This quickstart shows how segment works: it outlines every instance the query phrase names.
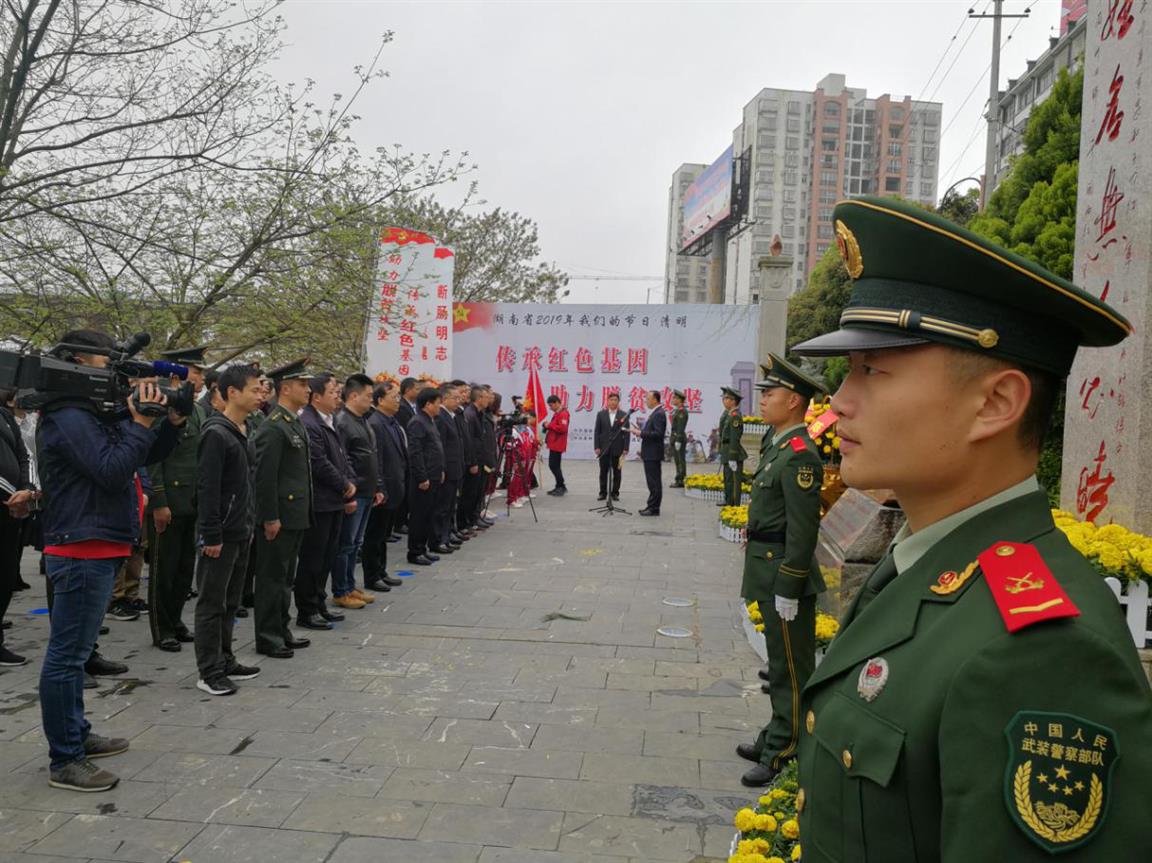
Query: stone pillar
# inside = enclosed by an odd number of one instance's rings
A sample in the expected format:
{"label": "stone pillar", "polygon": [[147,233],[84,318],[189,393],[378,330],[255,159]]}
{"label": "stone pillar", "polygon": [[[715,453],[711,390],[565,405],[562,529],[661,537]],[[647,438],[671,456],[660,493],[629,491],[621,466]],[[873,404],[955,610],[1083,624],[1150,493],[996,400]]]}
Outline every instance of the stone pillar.
{"label": "stone pillar", "polygon": [[758,361],[763,361],[769,351],[783,357],[785,350],[789,291],[794,263],[792,256],[777,255],[761,258],[758,264],[759,274],[759,299],[760,315],[757,354]]}
{"label": "stone pillar", "polygon": [[1118,347],[1081,350],[1068,381],[1061,498],[1064,508],[1098,524],[1117,523],[1143,533],[1152,532],[1152,497],[1145,488],[1152,473],[1152,411],[1146,416],[1143,409],[1152,407],[1152,194],[1152,104],[1144,108],[1142,99],[1152,95],[1152,76],[1141,62],[1152,56],[1152,9],[1145,3],[1130,4],[1093,0],[1088,15],[1073,282],[1106,301],[1133,323],[1136,332]]}
{"label": "stone pillar", "polygon": [[726,228],[721,227],[713,230],[711,252],[709,258],[707,279],[708,297],[708,302],[712,304],[723,304],[725,300],[726,266],[728,235]]}

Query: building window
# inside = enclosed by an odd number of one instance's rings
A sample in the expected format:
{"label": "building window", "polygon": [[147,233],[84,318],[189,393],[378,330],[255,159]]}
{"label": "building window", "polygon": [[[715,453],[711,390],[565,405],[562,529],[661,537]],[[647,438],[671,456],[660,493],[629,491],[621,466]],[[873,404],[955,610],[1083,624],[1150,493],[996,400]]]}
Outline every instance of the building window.
{"label": "building window", "polygon": [[927,143],[935,143],[937,139],[937,131],[930,129],[925,129],[923,133],[923,141]]}
{"label": "building window", "polygon": [[796,217],[796,208],[791,206],[785,206],[782,211],[783,221],[787,222],[794,221]]}
{"label": "building window", "polygon": [[783,200],[787,203],[795,203],[797,199],[797,194],[795,189],[785,189],[783,192]]}
{"label": "building window", "polygon": [[774,190],[772,185],[757,185],[755,191],[755,199],[761,201],[771,201],[773,198]]}
{"label": "building window", "polygon": [[839,103],[834,101],[829,101],[824,104],[824,115],[827,117],[839,117],[841,111],[841,107]]}
{"label": "building window", "polygon": [[890,192],[900,192],[900,179],[897,175],[896,177],[887,177],[885,180],[885,191]]}
{"label": "building window", "polygon": [[818,220],[826,222],[831,221],[833,214],[832,208],[828,207],[822,207],[818,209]]}
{"label": "building window", "polygon": [[833,238],[833,226],[829,224],[820,224],[818,227],[818,234],[817,232],[818,239],[827,239],[829,240]]}
{"label": "building window", "polygon": [[801,113],[801,102],[793,100],[788,102],[787,109],[788,114],[793,115],[797,115]]}
{"label": "building window", "polygon": [[786,167],[799,167],[800,158],[799,154],[794,152],[790,152],[785,154],[784,162]]}
{"label": "building window", "polygon": [[903,134],[904,128],[902,125],[890,125],[888,131],[889,138],[901,138]]}
{"label": "building window", "polygon": [[835,184],[837,176],[835,171],[823,170],[820,175],[821,179],[821,184],[826,186]]}
{"label": "building window", "polygon": [[786,149],[790,150],[794,150],[799,149],[799,138],[795,136],[787,136],[786,139]]}
{"label": "building window", "polygon": [[836,154],[824,154],[821,161],[821,165],[827,167],[836,168],[838,165],[838,160]]}
{"label": "building window", "polygon": [[922,157],[925,162],[935,162],[937,153],[936,147],[925,146],[922,150]]}
{"label": "building window", "polygon": [[784,224],[781,229],[781,234],[783,238],[793,238],[795,235],[795,229],[793,224]]}
{"label": "building window", "polygon": [[888,172],[891,173],[896,174],[900,173],[901,169],[901,161],[897,159],[895,160],[890,159],[888,163]]}
{"label": "building window", "polygon": [[839,139],[830,139],[826,138],[822,140],[822,149],[826,152],[837,152],[839,148]]}
{"label": "building window", "polygon": [[898,156],[902,155],[902,145],[899,141],[889,142],[888,149],[888,156]]}
{"label": "building window", "polygon": [[908,180],[905,184],[905,194],[908,198],[915,194],[914,190],[915,186],[914,182],[912,180]]}
{"label": "building window", "polygon": [[935,189],[933,183],[925,182],[920,183],[920,191],[921,197],[928,198],[935,198]]}
{"label": "building window", "polygon": [[797,184],[798,176],[798,172],[794,170],[786,170],[784,173],[784,181],[786,185],[791,185],[793,186]]}
{"label": "building window", "polygon": [[[820,195],[820,204],[834,204],[837,200],[837,195],[835,190],[826,188],[821,190]],[[857,182],[857,188],[858,186],[858,180]]]}
{"label": "building window", "polygon": [[775,115],[771,115],[769,116],[761,116],[759,123],[762,130],[770,131],[774,132],[777,128],[777,119]]}
{"label": "building window", "polygon": [[687,290],[677,290],[675,293],[675,301],[679,303],[684,303],[688,301],[688,294]]}
{"label": "building window", "polygon": [[787,121],[787,131],[791,133],[796,133],[800,132],[802,127],[800,118],[795,117],[789,117]]}

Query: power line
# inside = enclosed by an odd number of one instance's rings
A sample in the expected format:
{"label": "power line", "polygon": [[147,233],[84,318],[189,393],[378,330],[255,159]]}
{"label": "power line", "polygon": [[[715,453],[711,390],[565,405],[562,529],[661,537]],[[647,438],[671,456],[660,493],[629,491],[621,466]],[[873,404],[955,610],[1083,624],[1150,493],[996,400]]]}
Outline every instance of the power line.
{"label": "power line", "polygon": [[[927,101],[933,101],[953,69],[977,30],[978,26],[974,24],[971,30],[956,54],[944,75],[937,84]],[[991,4],[992,0],[988,0],[981,14],[985,13]]]}
{"label": "power line", "polygon": [[[958,36],[963,28],[970,20],[966,12],[962,18],[960,24],[948,42],[944,50],[916,99],[917,102],[921,101],[924,94],[942,65],[949,52],[955,43]],[[968,40],[964,40],[966,45]],[[971,33],[968,38],[971,39]]]}

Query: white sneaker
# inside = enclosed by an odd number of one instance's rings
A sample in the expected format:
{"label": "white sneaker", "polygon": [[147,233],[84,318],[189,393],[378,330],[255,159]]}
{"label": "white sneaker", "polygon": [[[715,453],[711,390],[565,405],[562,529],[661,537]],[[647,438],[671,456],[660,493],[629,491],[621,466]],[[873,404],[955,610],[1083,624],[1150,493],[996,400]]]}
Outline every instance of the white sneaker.
{"label": "white sneaker", "polygon": [[514,508],[520,508],[524,506],[524,499],[519,499],[514,502],[510,504]]}
{"label": "white sneaker", "polygon": [[497,489],[492,493],[492,498],[499,498],[505,496],[506,492],[505,490]]}
{"label": "white sneaker", "polygon": [[485,509],[482,514],[485,519],[492,520],[496,519],[496,515],[493,511]]}

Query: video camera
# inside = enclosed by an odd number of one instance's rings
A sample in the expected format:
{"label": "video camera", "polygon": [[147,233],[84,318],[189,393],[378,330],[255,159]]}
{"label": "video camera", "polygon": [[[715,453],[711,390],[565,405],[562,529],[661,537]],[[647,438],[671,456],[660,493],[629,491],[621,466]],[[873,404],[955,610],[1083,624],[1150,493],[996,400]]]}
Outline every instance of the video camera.
{"label": "video camera", "polygon": [[[120,413],[130,397],[139,413],[150,416],[164,416],[170,408],[187,417],[194,410],[194,387],[187,379],[188,367],[164,361],[150,362],[131,359],[152,341],[149,333],[138,333],[126,342],[109,349],[83,345],[57,344],[48,353],[0,351],[0,387],[16,389],[23,404],[32,409],[46,411],[65,406],[87,405],[100,413]],[[176,376],[185,382],[174,387],[156,383],[157,390],[167,398],[167,404],[139,403],[139,389],[130,384],[132,378],[167,377]],[[80,353],[109,356],[109,364],[103,368],[77,364],[75,357]]]}
{"label": "video camera", "polygon": [[526,413],[518,410],[509,415],[502,416],[497,419],[497,429],[503,431],[509,431],[518,425],[527,424],[529,419]]}

